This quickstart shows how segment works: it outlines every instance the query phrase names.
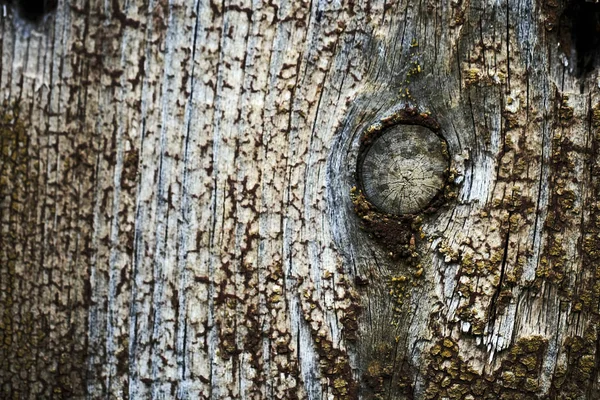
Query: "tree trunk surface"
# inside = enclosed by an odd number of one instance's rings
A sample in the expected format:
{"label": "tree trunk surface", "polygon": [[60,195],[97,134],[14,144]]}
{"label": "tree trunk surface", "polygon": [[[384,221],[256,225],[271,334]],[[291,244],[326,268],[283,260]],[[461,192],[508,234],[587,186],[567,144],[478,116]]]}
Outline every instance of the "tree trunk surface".
{"label": "tree trunk surface", "polygon": [[4,6],[0,29],[0,398],[18,399],[600,399],[600,93],[597,69],[600,5],[582,0],[370,0],[362,1],[62,0],[51,13],[33,22],[12,6]]}

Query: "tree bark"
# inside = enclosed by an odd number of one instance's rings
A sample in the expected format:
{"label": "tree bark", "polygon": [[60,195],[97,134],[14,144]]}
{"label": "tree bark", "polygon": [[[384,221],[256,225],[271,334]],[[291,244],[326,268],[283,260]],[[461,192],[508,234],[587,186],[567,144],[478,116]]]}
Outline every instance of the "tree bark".
{"label": "tree bark", "polygon": [[[600,5],[582,0],[435,0],[308,1],[64,0],[41,20],[8,4],[0,21],[2,107],[0,111],[0,393],[2,398],[321,399],[598,399],[600,376],[600,103],[597,67]],[[420,125],[439,137],[427,146],[440,145],[436,179],[414,178],[413,185],[444,183],[428,197],[419,197],[409,209],[371,192],[390,188],[376,179],[386,170],[367,153],[376,139],[408,125]],[[400,133],[378,148],[378,160],[395,160],[408,145]],[[412,168],[410,153],[390,173]],[[426,151],[415,165],[427,171]],[[366,194],[364,178],[374,182]]]}

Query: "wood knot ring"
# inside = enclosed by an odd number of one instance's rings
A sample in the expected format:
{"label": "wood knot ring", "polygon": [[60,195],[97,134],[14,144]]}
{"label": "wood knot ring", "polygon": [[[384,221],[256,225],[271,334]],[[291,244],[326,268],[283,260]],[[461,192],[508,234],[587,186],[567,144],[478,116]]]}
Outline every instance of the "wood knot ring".
{"label": "wood knot ring", "polygon": [[385,128],[377,135],[363,151],[358,164],[358,179],[361,184],[363,192],[369,202],[382,212],[395,215],[415,214],[427,208],[438,196],[445,184],[449,161],[446,142],[434,132],[426,127],[418,125],[406,125],[400,124]]}

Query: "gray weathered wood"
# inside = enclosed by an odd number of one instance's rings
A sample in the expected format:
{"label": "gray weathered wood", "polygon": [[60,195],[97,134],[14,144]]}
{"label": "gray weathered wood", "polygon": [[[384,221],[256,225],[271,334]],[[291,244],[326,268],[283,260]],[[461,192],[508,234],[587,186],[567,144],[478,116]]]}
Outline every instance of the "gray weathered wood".
{"label": "gray weathered wood", "polygon": [[[600,274],[600,103],[597,71],[583,72],[570,20],[560,14],[569,7],[567,0],[309,1],[62,0],[54,13],[37,22],[24,21],[8,6],[0,21],[2,109],[0,119],[0,393],[2,398],[327,399],[379,398],[394,399],[598,398]],[[451,166],[445,176],[449,181],[434,206],[419,215],[396,217],[378,213],[360,192],[356,169],[365,133],[372,125],[407,119],[437,128],[447,143]]]}

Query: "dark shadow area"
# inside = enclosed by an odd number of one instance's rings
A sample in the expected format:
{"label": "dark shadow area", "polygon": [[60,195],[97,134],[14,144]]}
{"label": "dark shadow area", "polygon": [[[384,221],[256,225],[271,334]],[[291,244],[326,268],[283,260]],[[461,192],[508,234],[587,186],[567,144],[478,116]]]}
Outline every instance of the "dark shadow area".
{"label": "dark shadow area", "polygon": [[2,3],[11,5],[15,9],[17,10],[19,16],[24,19],[32,22],[36,22],[38,21],[47,14],[53,12],[56,8],[59,0],[3,0]]}
{"label": "dark shadow area", "polygon": [[570,70],[577,78],[583,78],[592,71],[599,65],[600,57],[600,3],[593,2],[588,0],[572,0],[566,6],[560,20],[559,31],[560,42],[561,48],[570,61]]}

